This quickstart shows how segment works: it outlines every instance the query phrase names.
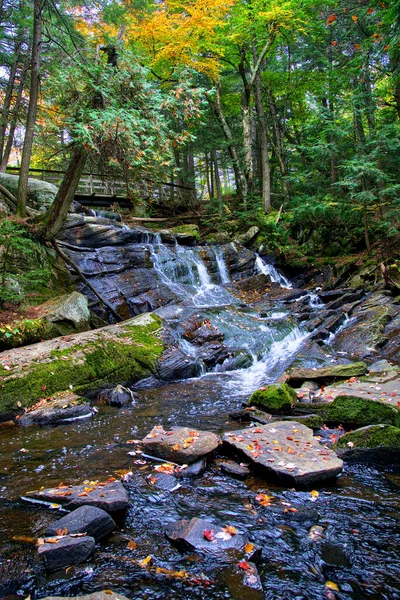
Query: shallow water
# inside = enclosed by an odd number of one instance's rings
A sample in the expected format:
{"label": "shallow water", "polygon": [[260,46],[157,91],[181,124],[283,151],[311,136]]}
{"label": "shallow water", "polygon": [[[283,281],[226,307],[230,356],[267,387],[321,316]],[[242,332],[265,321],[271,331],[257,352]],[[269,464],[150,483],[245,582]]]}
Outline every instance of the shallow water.
{"label": "shallow water", "polygon": [[[394,467],[378,469],[347,464],[337,483],[320,489],[318,498],[312,503],[310,492],[283,488],[253,477],[241,482],[221,473],[217,462],[211,463],[204,475],[196,479],[180,479],[181,487],[173,492],[160,491],[146,479],[155,463],[134,453],[136,445],[126,441],[144,437],[154,425],[181,425],[218,432],[242,427],[229,418],[230,411],[238,409],[254,389],[277,378],[294,358],[308,334],[297,327],[280,305],[263,320],[252,310],[240,307],[223,287],[210,283],[203,271],[199,256],[192,252],[187,270],[176,259],[170,271],[166,271],[167,262],[158,261],[159,271],[186,300],[192,297],[195,311],[204,304],[203,314],[224,333],[226,346],[245,348],[253,360],[252,366],[243,370],[209,373],[200,378],[171,384],[160,388],[139,390],[139,400],[132,406],[121,409],[101,406],[96,416],[56,427],[31,427],[2,431],[0,435],[0,597],[23,598],[30,594],[33,599],[53,595],[73,596],[109,588],[136,600],[217,600],[222,599],[259,600],[255,591],[242,589],[230,566],[212,557],[178,552],[164,536],[165,524],[179,519],[197,517],[209,518],[217,524],[229,524],[249,534],[250,540],[262,548],[262,556],[257,565],[267,600],[343,598],[400,599],[399,561],[400,521],[399,475]],[[98,544],[91,562],[48,575],[39,562],[33,541],[64,512],[21,500],[30,490],[57,485],[62,481],[74,485],[85,480],[104,480],[122,470],[130,470],[133,475],[126,485],[132,502],[125,520],[106,543]],[[261,507],[255,499],[258,492],[267,492],[276,498],[271,506]],[[183,569],[190,573],[186,581],[181,580],[172,574]],[[285,512],[281,501],[295,505],[299,512]],[[153,557],[149,568],[138,563],[149,555]],[[187,351],[196,353],[196,348],[186,342],[181,346]],[[325,586],[330,580],[340,588],[335,592]],[[177,318],[176,337],[181,337],[181,324]],[[129,540],[136,542],[136,550],[128,549]],[[158,566],[171,572],[156,572]],[[179,281],[179,271],[186,280]]]}

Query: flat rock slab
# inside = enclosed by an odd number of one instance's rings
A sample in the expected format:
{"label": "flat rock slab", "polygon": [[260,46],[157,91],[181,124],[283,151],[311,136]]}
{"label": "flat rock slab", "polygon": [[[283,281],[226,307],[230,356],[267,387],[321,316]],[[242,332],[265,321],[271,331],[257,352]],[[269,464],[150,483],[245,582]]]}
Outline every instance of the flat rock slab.
{"label": "flat rock slab", "polygon": [[76,394],[68,393],[58,395],[51,398],[45,399],[40,401],[17,419],[18,424],[23,426],[36,425],[52,425],[80,418],[91,417],[93,413],[90,406],[89,402]]}
{"label": "flat rock slab", "polygon": [[278,421],[268,425],[238,430],[224,434],[223,439],[224,444],[234,451],[246,456],[256,467],[261,467],[279,478],[295,484],[308,485],[338,476],[342,472],[343,463],[334,452],[320,445],[318,441],[313,436],[313,430],[295,421]]}
{"label": "flat rock slab", "polygon": [[72,565],[79,564],[83,562],[89,558],[93,552],[95,547],[95,542],[94,538],[89,536],[81,537],[74,537],[67,535],[66,536],[51,538],[45,538],[43,545],[39,545],[38,552],[40,557],[44,559],[47,569],[53,571]]}
{"label": "flat rock slab", "polygon": [[62,530],[64,534],[70,534],[83,533],[98,540],[106,537],[110,535],[116,527],[115,523],[108,513],[98,507],[86,505],[78,508],[50,525],[46,531],[46,536],[56,536],[58,531]]}
{"label": "flat rock slab", "polygon": [[183,427],[174,427],[169,431],[165,431],[162,426],[155,426],[149,434],[142,441],[143,447],[143,451],[147,454],[162,458],[180,464],[190,464],[215,450],[219,444],[220,440],[218,436],[211,432],[197,430],[193,428]]}
{"label": "flat rock slab", "polygon": [[51,488],[39,491],[28,492],[27,496],[32,498],[50,502],[60,504],[67,508],[76,508],[85,505],[95,506],[109,513],[113,513],[128,509],[130,502],[127,493],[121,482],[116,481],[104,482],[92,482],[85,484],[74,486],[61,486],[57,488]]}
{"label": "flat rock slab", "polygon": [[43,600],[70,600],[74,599],[83,600],[128,600],[128,598],[120,594],[115,593],[110,590],[103,590],[105,591],[100,591],[87,595],[69,597],[57,596],[48,596]]}
{"label": "flat rock slab", "polygon": [[219,526],[208,520],[194,517],[190,520],[182,520],[169,524],[165,530],[166,537],[179,548],[185,551],[192,550],[219,555],[224,559],[237,560],[238,556],[251,558],[259,549],[252,544],[249,544],[248,538],[240,533],[230,534],[227,529]]}
{"label": "flat rock slab", "polygon": [[329,382],[339,379],[344,379],[361,376],[366,374],[368,370],[367,364],[363,362],[357,362],[344,365],[336,365],[319,368],[296,368],[289,372],[286,381],[287,384],[295,387],[307,381]]}
{"label": "flat rock slab", "polygon": [[356,378],[333,386],[325,387],[324,391],[321,398],[331,400],[339,396],[353,396],[382,402],[397,407],[400,400],[400,374],[396,371],[380,376],[377,375],[365,377],[361,379]]}

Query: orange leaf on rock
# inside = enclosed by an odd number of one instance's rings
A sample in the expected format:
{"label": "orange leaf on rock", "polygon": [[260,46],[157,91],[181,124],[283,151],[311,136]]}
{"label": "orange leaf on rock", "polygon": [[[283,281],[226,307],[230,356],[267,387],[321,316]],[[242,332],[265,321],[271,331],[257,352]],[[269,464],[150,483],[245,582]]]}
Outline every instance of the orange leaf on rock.
{"label": "orange leaf on rock", "polygon": [[246,554],[248,554],[252,552],[254,548],[254,544],[253,544],[249,542],[245,545],[244,549]]}
{"label": "orange leaf on rock", "polygon": [[233,526],[228,525],[224,528],[226,532],[232,535],[236,535],[237,531],[235,527]]}
{"label": "orange leaf on rock", "polygon": [[172,447],[173,451],[178,451],[180,448],[180,444],[177,443]]}
{"label": "orange leaf on rock", "polygon": [[137,545],[135,541],[134,540],[130,540],[128,543],[127,547],[131,550],[135,550],[137,547]]}
{"label": "orange leaf on rock", "polygon": [[213,541],[215,537],[213,530],[204,530],[203,533],[204,538],[205,538],[209,541]]}

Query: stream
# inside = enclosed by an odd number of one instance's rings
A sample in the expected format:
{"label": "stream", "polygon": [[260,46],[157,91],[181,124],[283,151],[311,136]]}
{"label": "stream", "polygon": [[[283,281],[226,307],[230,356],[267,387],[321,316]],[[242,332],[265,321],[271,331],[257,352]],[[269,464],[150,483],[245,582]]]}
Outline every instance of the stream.
{"label": "stream", "polygon": [[[243,588],[232,566],[217,558],[177,551],[162,534],[167,523],[196,516],[235,526],[239,532],[247,532],[252,542],[263,548],[257,565],[266,599],[315,600],[323,598],[400,599],[399,555],[400,530],[399,468],[347,464],[336,483],[319,488],[319,496],[313,503],[310,492],[284,488],[253,476],[241,482],[221,472],[215,460],[200,478],[181,478],[178,490],[161,491],[146,479],[156,463],[134,452],[135,446],[127,441],[142,438],[156,425],[182,425],[221,433],[243,427],[229,417],[261,385],[276,380],[291,363],[310,333],[306,327],[298,326],[287,306],[278,305],[262,317],[253,309],[244,305],[229,292],[230,273],[217,246],[214,251],[218,272],[211,275],[198,252],[191,248],[167,246],[157,237],[147,243],[154,267],[162,281],[182,300],[169,324],[178,344],[186,354],[196,358],[199,348],[182,338],[183,319],[198,311],[224,334],[224,346],[243,353],[245,367],[227,371],[223,361],[207,373],[199,357],[199,377],[158,387],[137,389],[138,398],[133,405],[119,410],[102,404],[94,417],[55,427],[14,428],[0,433],[0,596],[9,599],[80,595],[107,588],[136,600],[215,600],[219,599],[258,600],[259,592]],[[132,503],[125,520],[107,541],[97,545],[92,561],[48,575],[38,559],[34,539],[42,535],[47,526],[65,513],[61,510],[20,500],[30,490],[58,485],[62,481],[75,485],[85,480],[104,480],[120,471],[132,471],[126,484]],[[301,507],[297,514],[271,511],[255,502],[257,493],[267,493],[279,500]],[[256,269],[288,289],[291,282],[257,257]],[[170,570],[169,574],[140,566],[139,562],[151,554],[154,566]],[[187,581],[171,574],[184,569],[191,575]],[[309,305],[318,310],[318,298],[312,297]],[[137,547],[127,548],[132,539]],[[160,315],[169,312],[161,307]]]}

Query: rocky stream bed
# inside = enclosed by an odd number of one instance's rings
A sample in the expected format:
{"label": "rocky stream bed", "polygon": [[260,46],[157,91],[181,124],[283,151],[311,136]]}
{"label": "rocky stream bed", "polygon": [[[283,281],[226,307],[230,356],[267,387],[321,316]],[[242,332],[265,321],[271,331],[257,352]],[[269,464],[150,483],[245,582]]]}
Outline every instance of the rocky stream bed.
{"label": "rocky stream bed", "polygon": [[[69,328],[67,335],[0,353],[0,596],[12,599],[104,593],[98,599],[240,599],[400,598],[398,559],[400,514],[398,457],[400,445],[399,305],[397,296],[382,287],[371,290],[346,286],[311,291],[297,286],[251,250],[234,243],[217,246],[199,246],[195,235],[163,232],[156,235],[142,228],[129,229],[107,220],[71,214],[58,243],[125,322],[115,324],[96,296],[80,282],[76,288],[87,296],[96,329],[82,331],[82,321],[63,299],[53,319],[49,306],[41,315]],[[85,317],[89,319],[84,297],[79,295]]]}

